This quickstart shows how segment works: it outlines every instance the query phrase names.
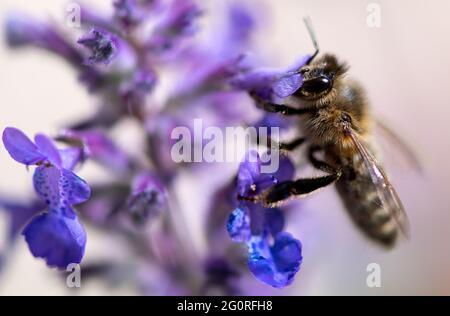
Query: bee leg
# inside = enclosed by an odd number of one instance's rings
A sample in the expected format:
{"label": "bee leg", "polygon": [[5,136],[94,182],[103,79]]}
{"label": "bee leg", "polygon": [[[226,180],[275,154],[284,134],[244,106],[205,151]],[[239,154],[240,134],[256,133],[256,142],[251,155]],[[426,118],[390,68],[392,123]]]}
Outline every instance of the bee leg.
{"label": "bee leg", "polygon": [[[269,148],[278,147],[280,150],[285,151],[292,151],[294,150],[301,145],[307,140],[303,137],[297,138],[287,143],[274,141],[271,137],[267,137],[265,145]],[[258,145],[260,144],[260,140],[258,137]]]}
{"label": "bee leg", "polygon": [[259,195],[251,197],[244,197],[240,196],[237,198],[244,200],[255,202],[261,202],[266,207],[276,207],[290,198],[295,196],[300,197],[327,186],[335,182],[340,177],[340,173],[339,173],[329,175],[315,178],[307,178],[290,181],[281,182],[271,187]]}
{"label": "bee leg", "polygon": [[338,171],[333,167],[327,163],[323,161],[316,158],[315,155],[318,152],[322,150],[322,148],[318,146],[313,145],[309,147],[308,152],[308,158],[312,165],[317,169],[330,174],[339,173],[341,172],[339,171]]}
{"label": "bee leg", "polygon": [[278,104],[273,103],[263,99],[254,93],[250,93],[251,97],[256,101],[258,107],[260,107],[267,112],[272,113],[279,113],[283,115],[301,115],[310,112],[310,109],[297,109],[286,105]]}
{"label": "bee leg", "polygon": [[279,147],[281,151],[282,150],[290,151],[294,150],[304,143],[306,140],[306,138],[305,137],[302,137],[295,139],[290,142],[286,143],[279,143]]}

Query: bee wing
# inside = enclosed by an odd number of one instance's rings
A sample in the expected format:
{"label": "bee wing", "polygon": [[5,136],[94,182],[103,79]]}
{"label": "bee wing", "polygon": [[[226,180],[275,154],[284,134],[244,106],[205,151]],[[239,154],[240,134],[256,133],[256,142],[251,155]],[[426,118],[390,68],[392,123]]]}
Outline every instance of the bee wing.
{"label": "bee wing", "polygon": [[360,140],[359,137],[351,127],[345,126],[346,131],[350,137],[362,160],[370,175],[371,179],[381,203],[381,205],[386,211],[392,215],[404,236],[409,239],[409,222],[402,203],[397,193],[392,185],[389,181],[387,176],[383,169],[379,165],[374,157]]}
{"label": "bee wing", "polygon": [[421,162],[416,152],[412,149],[410,145],[408,144],[381,119],[376,119],[376,125],[379,129],[384,135],[386,139],[390,140],[394,148],[401,152],[402,155],[407,159],[409,164],[418,172],[423,175],[423,167]]}

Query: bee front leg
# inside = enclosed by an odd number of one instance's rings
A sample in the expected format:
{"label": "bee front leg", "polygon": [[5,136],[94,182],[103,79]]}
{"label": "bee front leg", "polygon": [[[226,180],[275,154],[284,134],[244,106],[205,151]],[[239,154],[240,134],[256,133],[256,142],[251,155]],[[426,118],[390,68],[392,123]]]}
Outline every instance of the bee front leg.
{"label": "bee front leg", "polygon": [[277,104],[270,102],[260,97],[256,94],[254,93],[250,93],[250,95],[255,101],[257,105],[257,106],[270,113],[279,113],[283,115],[301,115],[310,112],[310,109],[305,108],[303,109],[299,109],[288,106],[287,105]]}

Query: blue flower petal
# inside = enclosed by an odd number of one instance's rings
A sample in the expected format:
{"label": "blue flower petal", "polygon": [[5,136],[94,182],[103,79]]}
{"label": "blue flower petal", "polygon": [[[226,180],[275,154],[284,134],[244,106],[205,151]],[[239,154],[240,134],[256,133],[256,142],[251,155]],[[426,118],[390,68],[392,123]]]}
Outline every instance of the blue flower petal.
{"label": "blue flower petal", "polygon": [[35,190],[41,199],[48,205],[52,208],[58,208],[60,204],[60,192],[59,188],[60,170],[55,167],[51,167],[39,166],[35,171],[33,177],[33,183]]}
{"label": "blue flower petal", "polygon": [[286,74],[279,79],[274,82],[272,86],[273,91],[275,95],[281,98],[285,98],[291,95],[300,88],[303,82],[303,77],[299,74]]}
{"label": "blue flower petal", "polygon": [[295,173],[295,168],[294,164],[291,159],[287,156],[283,155],[284,156],[280,156],[279,166],[278,170],[272,175],[279,181],[277,182],[281,182],[294,179],[293,178]]}
{"label": "blue flower petal", "polygon": [[84,202],[88,200],[91,194],[90,188],[86,182],[70,170],[61,169],[61,179],[60,183],[62,195],[62,197],[66,197],[67,203],[70,205],[75,205]]}
{"label": "blue flower petal", "polygon": [[68,148],[59,150],[59,154],[61,158],[61,167],[68,170],[73,170],[77,164],[83,160],[83,151],[81,148],[77,147],[70,147],[72,148]]}
{"label": "blue flower petal", "polygon": [[285,219],[283,214],[281,210],[277,208],[270,208],[265,210],[265,224],[272,236],[275,236],[280,233],[283,229],[285,225]]}
{"label": "blue flower petal", "polygon": [[9,153],[12,158],[18,162],[23,164],[28,165],[34,164],[40,161],[45,160],[46,157],[40,152],[35,144],[21,131],[15,128],[8,127],[4,130],[2,138],[4,145],[6,149]]}
{"label": "blue flower petal", "polygon": [[60,167],[61,165],[61,158],[58,150],[51,139],[50,139],[46,136],[42,134],[37,134],[35,137],[35,143],[41,153],[54,165]]}
{"label": "blue flower petal", "polygon": [[86,182],[69,170],[61,169],[54,167],[49,167],[41,166],[36,169],[33,178],[34,187],[39,196],[53,209],[65,211],[67,216],[73,217],[74,215],[67,206],[69,206],[81,203],[87,200],[90,196],[91,191]]}
{"label": "blue flower petal", "polygon": [[72,218],[67,217],[53,211],[49,213],[44,213],[33,218],[31,222],[25,227],[23,234],[33,256],[45,259],[48,266],[64,269],[71,263],[80,263],[84,255],[86,242],[86,234],[84,229],[76,217]]}
{"label": "blue flower petal", "polygon": [[249,240],[251,235],[249,211],[246,207],[240,206],[233,211],[230,215],[227,222],[227,230],[232,240],[236,242],[245,242]]}
{"label": "blue flower petal", "polygon": [[248,191],[251,191],[253,186],[260,175],[260,171],[261,163],[259,155],[256,150],[249,150],[246,155],[243,162],[241,163],[239,167],[237,183],[238,193],[244,196],[248,194]]}
{"label": "blue flower petal", "polygon": [[276,288],[281,288],[291,284],[297,272],[299,271],[302,260],[301,249],[301,243],[297,240],[287,233],[281,233],[275,238],[273,246],[269,246],[267,238],[259,237],[253,237],[248,244],[249,248],[249,254],[248,265],[250,270],[257,279]]}
{"label": "blue flower petal", "polygon": [[38,200],[27,201],[23,201],[23,199],[11,199],[0,196],[0,209],[3,209],[7,214],[10,219],[9,232],[9,241],[13,241],[17,236],[26,224],[32,217],[41,212],[45,209],[45,205],[42,201]]}

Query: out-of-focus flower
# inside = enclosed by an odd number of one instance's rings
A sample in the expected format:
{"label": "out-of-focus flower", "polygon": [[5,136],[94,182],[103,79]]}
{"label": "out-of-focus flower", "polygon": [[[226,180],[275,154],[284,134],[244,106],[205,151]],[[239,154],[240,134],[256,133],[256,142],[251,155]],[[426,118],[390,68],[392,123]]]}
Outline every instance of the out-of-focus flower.
{"label": "out-of-focus flower", "polygon": [[140,119],[145,119],[145,99],[152,91],[157,82],[157,78],[155,72],[150,70],[139,69],[135,72],[130,80],[124,83],[120,88],[120,94],[124,104],[130,114],[134,114],[136,116]]}
{"label": "out-of-focus flower", "polygon": [[116,0],[113,2],[114,10],[114,16],[117,21],[124,27],[128,29],[135,26],[140,23],[143,17],[143,13],[139,8],[136,0]]}
{"label": "out-of-focus flower", "polygon": [[148,172],[144,172],[135,177],[133,182],[131,194],[128,200],[128,210],[131,217],[136,224],[143,224],[167,210],[168,206],[167,199],[167,193],[166,193],[162,183],[155,175]]}
{"label": "out-of-focus flower", "polygon": [[16,14],[12,14],[7,17],[6,24],[6,39],[8,44],[12,47],[20,47],[28,45],[31,45],[45,49],[54,53],[64,58],[73,64],[80,64],[83,59],[79,53],[52,25],[35,20],[24,15]]}
{"label": "out-of-focus flower", "polygon": [[34,172],[33,181],[35,190],[40,198],[48,207],[47,212],[34,216],[24,229],[23,234],[33,255],[44,258],[49,266],[56,267],[63,269],[70,263],[80,263],[84,253],[86,241],[86,234],[75,213],[71,206],[86,201],[90,195],[90,189],[86,182],[80,178],[67,168],[67,161],[73,166],[71,159],[65,159],[61,156],[67,155],[67,151],[59,151],[47,136],[40,134],[36,135],[34,143],[24,134],[20,130],[13,128],[6,128],[3,133],[3,144],[13,159],[22,164],[38,166]]}
{"label": "out-of-focus flower", "polygon": [[71,130],[67,130],[62,132],[57,139],[64,142],[78,146],[81,151],[81,156],[83,160],[88,158],[99,163],[108,168],[122,174],[131,169],[132,162],[129,156],[121,149],[100,129],[94,130],[79,131]]}
{"label": "out-of-focus flower", "polygon": [[206,281],[204,286],[204,290],[205,294],[215,293],[214,290],[218,290],[219,294],[226,295],[235,295],[240,294],[236,286],[233,282],[239,275],[239,273],[236,269],[232,267],[228,261],[224,258],[220,257],[212,257],[207,260],[205,265]]}
{"label": "out-of-focus flower", "polygon": [[23,199],[17,199],[6,198],[2,195],[0,198],[0,208],[6,212],[7,216],[10,220],[8,235],[8,241],[13,242],[17,236],[29,220],[37,214],[45,209],[46,205],[43,201],[37,199],[28,201],[28,203],[23,201]]}
{"label": "out-of-focus flower", "polygon": [[195,2],[191,0],[173,0],[165,11],[164,15],[155,28],[152,36],[147,44],[150,49],[157,52],[163,52],[174,48],[179,41],[194,34],[196,30],[195,19],[201,15],[201,11]]}
{"label": "out-of-focus flower", "polygon": [[[283,231],[285,221],[282,211],[277,208],[265,208],[260,205],[241,200],[238,205],[228,218],[227,228],[230,236],[234,241],[246,243],[249,248],[249,254],[248,265],[250,270],[259,280],[277,288],[289,285],[298,271],[302,260],[300,242]],[[293,163],[287,158],[283,159],[277,172],[270,174],[261,173],[261,161],[259,155],[256,151],[249,151],[240,166],[237,178],[237,193],[242,196],[249,197],[260,193],[274,184],[291,179],[294,173]]]}
{"label": "out-of-focus flower", "polygon": [[118,49],[118,41],[116,37],[107,31],[99,28],[93,27],[91,31],[86,34],[77,41],[77,43],[85,47],[89,50],[91,54],[88,58],[87,62],[93,64],[98,63],[109,64],[116,55],[117,57]]}

